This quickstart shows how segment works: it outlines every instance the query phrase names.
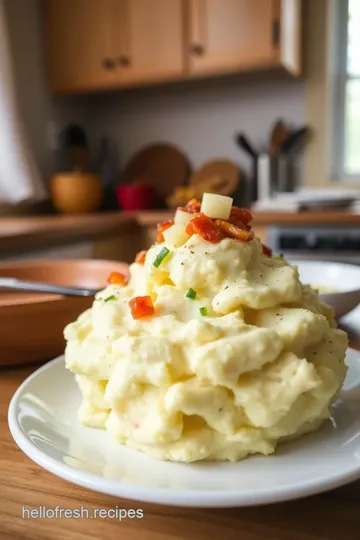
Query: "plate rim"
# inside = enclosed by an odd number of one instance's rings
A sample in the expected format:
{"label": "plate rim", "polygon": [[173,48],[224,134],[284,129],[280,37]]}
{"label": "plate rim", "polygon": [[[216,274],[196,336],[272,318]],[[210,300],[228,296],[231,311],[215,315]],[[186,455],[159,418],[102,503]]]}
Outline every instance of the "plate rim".
{"label": "plate rim", "polygon": [[[19,424],[17,413],[19,400],[29,383],[41,373],[50,369],[64,361],[64,355],[60,355],[37,369],[26,378],[17,389],[11,399],[8,410],[8,424],[10,432],[16,444],[30,459],[49,472],[71,483],[97,492],[138,502],[178,507],[201,508],[224,508],[257,506],[294,500],[313,495],[322,493],[341,486],[360,478],[360,463],[350,471],[343,473],[338,473],[329,478],[306,481],[295,488],[290,484],[280,488],[276,486],[261,490],[254,489],[245,493],[234,490],[220,492],[216,490],[173,490],[169,488],[156,488],[129,483],[102,477],[95,473],[79,470],[57,460],[36,447],[29,439]],[[360,351],[349,347],[346,352],[360,357]]]}

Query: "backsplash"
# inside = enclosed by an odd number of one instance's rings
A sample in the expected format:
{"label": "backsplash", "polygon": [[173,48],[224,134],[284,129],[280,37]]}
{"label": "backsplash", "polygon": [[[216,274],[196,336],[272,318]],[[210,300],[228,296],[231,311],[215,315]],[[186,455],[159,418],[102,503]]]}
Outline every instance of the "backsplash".
{"label": "backsplash", "polygon": [[121,165],[139,148],[152,142],[165,141],[180,146],[188,156],[194,168],[199,167],[208,159],[219,157],[227,157],[236,161],[246,172],[250,170],[250,160],[237,146],[234,141],[234,132],[245,131],[257,146],[268,145],[270,128],[275,120],[280,116],[293,125],[303,124],[305,119],[304,90],[304,82],[287,80],[248,80],[233,77],[225,80],[207,81],[149,89],[141,89],[131,92],[111,94],[94,98],[92,113],[93,136],[109,135],[117,144]]}

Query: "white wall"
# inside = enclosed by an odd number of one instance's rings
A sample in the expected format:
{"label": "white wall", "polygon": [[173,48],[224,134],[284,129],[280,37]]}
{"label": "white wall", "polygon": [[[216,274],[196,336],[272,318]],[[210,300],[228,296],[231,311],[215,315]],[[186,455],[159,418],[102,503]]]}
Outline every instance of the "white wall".
{"label": "white wall", "polygon": [[303,124],[305,118],[304,101],[304,85],[303,81],[283,80],[272,80],[268,75],[261,80],[250,80],[246,81],[242,78],[231,78],[224,80],[208,81],[147,89],[136,90],[132,92],[117,93],[95,98],[93,104],[93,124],[96,128],[95,135],[107,134],[117,143],[121,165],[139,148],[152,142],[167,141],[179,146],[186,153],[194,167],[200,167],[207,159],[219,157],[230,157],[238,163],[247,171],[250,167],[250,160],[234,143],[234,133],[241,130],[246,132],[256,145],[262,147],[268,144],[270,127],[277,118],[281,117],[295,125]]}
{"label": "white wall", "polygon": [[22,114],[35,158],[46,181],[52,171],[53,159],[52,152],[48,145],[47,134],[48,122],[53,121],[62,129],[68,122],[77,121],[86,127],[88,118],[88,110],[83,98],[54,98],[49,95],[46,85],[42,38],[40,3],[38,0],[6,0],[6,4],[12,53],[14,58],[15,76],[18,92],[18,99]]}

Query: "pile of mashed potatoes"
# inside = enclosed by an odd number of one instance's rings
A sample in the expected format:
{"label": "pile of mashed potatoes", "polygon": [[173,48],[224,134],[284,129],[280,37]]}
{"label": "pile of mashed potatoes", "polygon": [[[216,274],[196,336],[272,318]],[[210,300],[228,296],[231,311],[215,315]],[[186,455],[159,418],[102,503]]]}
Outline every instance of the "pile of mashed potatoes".
{"label": "pile of mashed potatoes", "polygon": [[[119,442],[161,459],[185,462],[208,459],[237,461],[255,453],[271,454],[279,442],[317,429],[330,415],[330,406],[342,386],[346,373],[344,360],[347,343],[347,335],[336,327],[331,309],[320,302],[316,291],[300,283],[297,270],[281,257],[264,255],[261,241],[256,237],[248,242],[227,237],[214,245],[195,234],[168,245],[167,241],[153,245],[147,252],[145,264],[132,263],[127,286],[110,285],[96,296],[93,306],[65,329],[67,344],[65,358],[67,368],[75,374],[83,399],[79,414],[80,421],[89,426],[108,429]],[[129,305],[131,298],[150,294],[156,311],[153,316],[134,320]],[[170,251],[157,269],[152,263],[165,245]],[[186,296],[190,288],[197,293],[195,299]]]}

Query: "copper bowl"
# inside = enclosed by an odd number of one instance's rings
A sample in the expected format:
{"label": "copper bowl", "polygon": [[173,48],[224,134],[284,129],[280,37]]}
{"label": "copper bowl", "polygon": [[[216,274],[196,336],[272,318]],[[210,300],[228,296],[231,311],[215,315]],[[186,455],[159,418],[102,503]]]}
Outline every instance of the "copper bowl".
{"label": "copper bowl", "polygon": [[[65,326],[76,319],[81,313],[92,305],[93,298],[71,297],[50,294],[0,291],[0,365],[7,366],[48,360],[64,352],[64,344],[63,331]],[[128,265],[117,261],[95,260],[64,260],[0,263],[0,277],[14,277],[27,280],[48,282],[61,285],[80,286],[92,288],[104,288],[107,284],[107,277],[113,270],[128,274]]]}

